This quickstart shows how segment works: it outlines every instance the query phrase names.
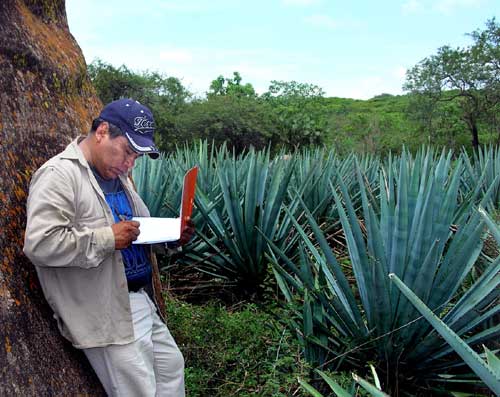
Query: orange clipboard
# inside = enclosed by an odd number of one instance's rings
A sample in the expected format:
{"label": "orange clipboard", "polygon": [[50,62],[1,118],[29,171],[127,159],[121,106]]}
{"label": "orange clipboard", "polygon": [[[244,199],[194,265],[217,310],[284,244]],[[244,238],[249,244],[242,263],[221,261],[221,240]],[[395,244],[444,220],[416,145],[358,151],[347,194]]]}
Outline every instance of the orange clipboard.
{"label": "orange clipboard", "polygon": [[183,186],[181,206],[180,212],[181,222],[181,234],[185,229],[187,220],[190,219],[192,213],[194,202],[197,175],[198,171],[198,165],[188,170],[184,177]]}

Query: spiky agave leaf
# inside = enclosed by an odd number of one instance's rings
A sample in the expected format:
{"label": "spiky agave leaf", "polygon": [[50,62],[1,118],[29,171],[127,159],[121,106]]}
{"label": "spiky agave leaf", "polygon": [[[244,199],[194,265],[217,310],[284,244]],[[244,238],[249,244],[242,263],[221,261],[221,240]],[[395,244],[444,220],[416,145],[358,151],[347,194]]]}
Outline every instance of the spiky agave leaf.
{"label": "spiky agave leaf", "polygon": [[481,358],[476,352],[455,333],[437,316],[394,274],[392,273],[388,276],[398,288],[436,330],[446,341],[495,394],[500,395],[500,377],[497,372],[484,361]]}

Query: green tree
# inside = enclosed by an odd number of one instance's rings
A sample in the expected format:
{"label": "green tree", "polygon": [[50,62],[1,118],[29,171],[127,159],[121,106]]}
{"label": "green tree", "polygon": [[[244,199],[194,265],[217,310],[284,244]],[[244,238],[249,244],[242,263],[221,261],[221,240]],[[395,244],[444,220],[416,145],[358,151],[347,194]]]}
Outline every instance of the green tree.
{"label": "green tree", "polygon": [[500,28],[494,18],[487,22],[485,31],[478,30],[470,34],[473,44],[465,48],[453,48],[446,46],[439,48],[436,54],[424,59],[408,71],[404,89],[416,94],[420,94],[428,101],[426,106],[432,106],[442,102],[453,101],[458,105],[461,111],[461,118],[470,132],[474,150],[479,146],[479,123],[489,115],[495,114],[498,109],[500,96],[499,92],[500,72],[500,51],[498,47],[500,39]]}
{"label": "green tree", "polygon": [[280,81],[272,80],[267,93],[262,96],[267,97],[276,97],[285,98],[289,99],[294,98],[304,99],[309,98],[315,99],[324,97],[325,93],[322,88],[316,85],[311,84],[307,83],[301,83],[294,81]]}
{"label": "green tree", "polygon": [[269,144],[272,136],[275,135],[273,121],[270,116],[270,111],[267,105],[251,97],[242,97],[231,95],[217,95],[207,98],[193,101],[187,105],[185,111],[176,117],[176,126],[179,136],[186,142],[196,139],[206,139],[218,146],[225,143],[237,153],[252,146],[259,150]]}
{"label": "green tree", "polygon": [[275,122],[277,135],[274,137],[273,142],[279,145],[292,148],[307,145],[315,145],[323,143],[327,126],[325,109],[323,100],[324,98],[324,91],[318,86],[306,83],[279,81],[272,80],[270,85],[268,91],[261,96],[261,99],[270,104]]}
{"label": "green tree", "polygon": [[487,82],[484,89],[485,101],[491,105],[486,108],[484,117],[491,130],[496,133],[496,142],[500,144],[500,61],[500,27],[493,18],[486,23],[487,29],[483,30],[477,30],[470,34],[475,43],[473,50],[478,58],[483,57],[484,61],[485,75],[484,77]]}
{"label": "green tree", "polygon": [[215,96],[222,96],[226,95],[242,97],[255,98],[256,94],[253,86],[249,83],[241,84],[242,78],[239,72],[233,72],[233,78],[224,78],[221,74],[217,79],[213,80],[208,91],[207,96],[209,99]]}

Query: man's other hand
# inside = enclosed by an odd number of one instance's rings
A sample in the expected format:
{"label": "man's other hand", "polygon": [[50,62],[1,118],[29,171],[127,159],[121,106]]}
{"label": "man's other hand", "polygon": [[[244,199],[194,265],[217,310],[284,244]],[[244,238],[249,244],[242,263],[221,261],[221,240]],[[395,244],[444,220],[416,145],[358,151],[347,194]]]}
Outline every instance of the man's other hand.
{"label": "man's other hand", "polygon": [[189,218],[186,222],[186,226],[182,233],[178,242],[181,246],[189,242],[192,238],[195,232],[195,225]]}
{"label": "man's other hand", "polygon": [[129,247],[137,238],[140,232],[139,227],[140,223],[136,221],[120,221],[120,222],[113,224],[112,227],[115,239],[115,249],[120,250]]}
{"label": "man's other hand", "polygon": [[179,240],[171,241],[170,241],[164,244],[167,249],[176,250],[183,245],[187,244],[192,238],[195,232],[195,227],[193,222],[189,219],[186,222],[186,226],[184,230],[182,232]]}

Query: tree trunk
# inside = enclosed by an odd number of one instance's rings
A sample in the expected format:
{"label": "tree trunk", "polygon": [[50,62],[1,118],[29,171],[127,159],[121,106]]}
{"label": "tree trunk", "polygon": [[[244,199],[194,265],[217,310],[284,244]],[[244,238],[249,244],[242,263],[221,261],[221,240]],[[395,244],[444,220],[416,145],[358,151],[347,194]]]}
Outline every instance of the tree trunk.
{"label": "tree trunk", "polygon": [[479,149],[479,144],[478,131],[477,122],[476,124],[475,120],[472,120],[471,126],[472,140],[472,145],[475,152],[477,152]]}
{"label": "tree trunk", "polygon": [[97,116],[101,105],[86,74],[86,65],[80,49],[68,29],[64,0],[0,0],[0,224],[0,369],[0,396],[104,395],[100,384],[82,353],[76,350],[60,336],[50,309],[46,303],[40,288],[34,267],[22,253],[23,235],[25,224],[25,204],[30,176],[47,159],[58,152],[74,137],[89,130],[91,119]]}
{"label": "tree trunk", "polygon": [[471,133],[472,139],[471,143],[474,151],[477,152],[479,149],[479,140],[478,133],[477,120],[475,115],[471,112],[467,112],[464,116],[463,119],[467,125]]}

